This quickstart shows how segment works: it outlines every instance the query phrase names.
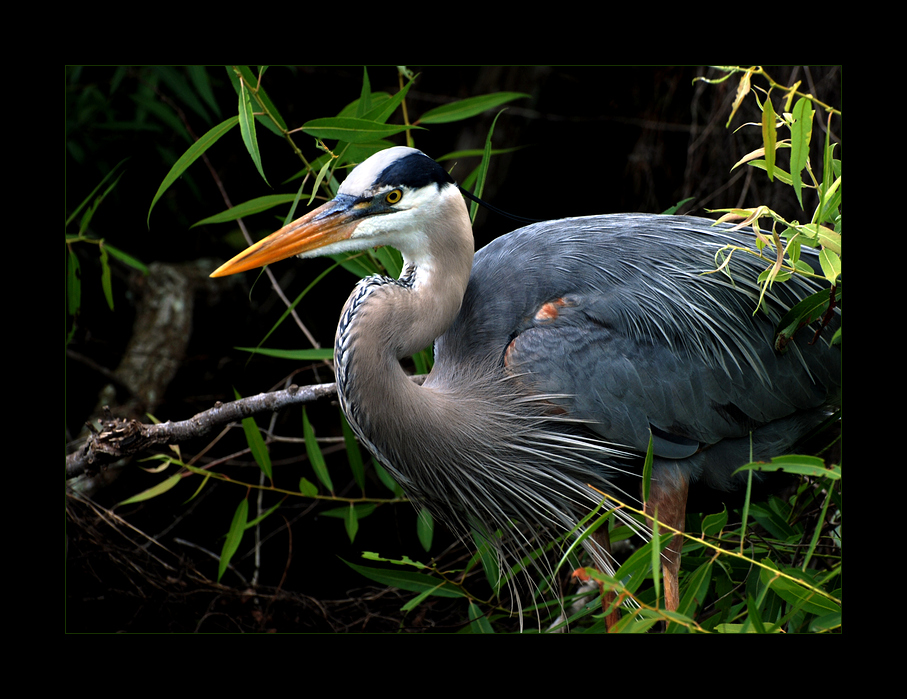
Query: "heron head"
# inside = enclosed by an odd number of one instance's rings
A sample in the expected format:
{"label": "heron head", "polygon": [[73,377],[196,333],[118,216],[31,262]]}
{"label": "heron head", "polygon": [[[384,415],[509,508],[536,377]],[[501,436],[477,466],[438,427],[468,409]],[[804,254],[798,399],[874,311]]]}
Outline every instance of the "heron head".
{"label": "heron head", "polygon": [[393,147],[374,154],[355,168],[340,186],[336,197],[250,247],[217,269],[211,276],[220,277],[249,270],[296,255],[302,257],[341,253],[385,245],[395,246],[408,258],[426,245],[426,236],[430,234],[433,221],[442,220],[448,213],[446,207],[452,204],[465,208],[454,180],[440,165],[420,151],[405,147]]}

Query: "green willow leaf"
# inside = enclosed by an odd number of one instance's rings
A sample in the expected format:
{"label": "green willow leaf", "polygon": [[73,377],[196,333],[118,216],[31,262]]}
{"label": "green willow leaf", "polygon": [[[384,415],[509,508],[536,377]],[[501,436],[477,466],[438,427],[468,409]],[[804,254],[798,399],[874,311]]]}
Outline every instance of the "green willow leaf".
{"label": "green willow leaf", "polygon": [[841,274],[842,268],[841,260],[839,256],[828,248],[826,247],[821,250],[819,256],[820,266],[826,278],[833,285]]}
{"label": "green willow leaf", "polygon": [[799,475],[829,478],[833,480],[839,480],[842,474],[840,466],[827,466],[821,458],[803,455],[786,455],[772,458],[769,463],[759,462],[750,463],[740,467],[733,473],[752,470],[767,472],[774,471],[782,471]]}
{"label": "green willow leaf", "polygon": [[248,502],[244,497],[239,504],[236,510],[222,550],[218,568],[218,574],[217,581],[220,581],[232,558],[238,549],[246,526],[248,515]]}
{"label": "green willow leaf", "polygon": [[242,420],[242,424],[246,438],[248,444],[253,457],[260,468],[269,479],[273,479],[272,468],[269,452],[254,418],[249,417]]}
{"label": "green willow leaf", "polygon": [[[276,106],[271,100],[262,86],[258,84],[259,80],[248,66],[226,66],[229,78],[238,96],[240,92],[240,85],[239,74],[243,77],[247,86],[258,85],[254,94],[267,111],[270,117],[262,115],[255,117],[259,122],[277,136],[282,138],[287,130],[286,123]],[[263,76],[264,68],[261,70]]]}
{"label": "green willow leaf", "polygon": [[257,169],[266,183],[270,186],[264,173],[261,160],[261,156],[257,141],[255,126],[255,117],[250,94],[245,81],[241,81],[240,86],[240,92],[238,108],[242,139]]}
{"label": "green willow leaf", "polygon": [[111,245],[105,241],[103,244],[110,256],[139,271],[145,275],[149,273],[148,267],[138,259],[130,255]]}
{"label": "green willow leaf", "polygon": [[296,198],[296,194],[276,194],[259,197],[237,205],[220,213],[201,220],[191,225],[190,228],[203,225],[223,223],[233,221],[243,217],[254,215],[284,204],[293,202]]}
{"label": "green willow leaf", "polygon": [[[83,201],[79,205],[69,216],[65,221],[64,228],[69,226],[82,209],[92,201],[96,193],[113,174],[125,163],[128,158],[122,160],[104,176],[101,181]],[[112,187],[111,185],[100,198],[106,195]],[[118,175],[117,181],[120,179]]]}
{"label": "green willow leaf", "polygon": [[304,132],[316,138],[345,141],[351,143],[364,143],[379,138],[385,138],[390,136],[415,127],[407,125],[388,125],[357,118],[322,118],[312,120],[301,126]]}
{"label": "green willow leaf", "polygon": [[458,598],[467,596],[462,590],[449,582],[425,574],[400,570],[371,568],[350,563],[341,558],[349,567],[369,579],[382,584],[417,593],[427,593],[431,595],[450,598]]}
{"label": "green willow leaf", "polygon": [[342,410],[339,413],[347,456],[347,460],[350,466],[355,481],[362,492],[365,493],[365,470],[360,449],[359,444]]}
{"label": "green willow leaf", "polygon": [[149,500],[162,494],[167,492],[179,483],[181,476],[177,473],[158,484],[117,504],[120,505],[126,505]]}
{"label": "green willow leaf", "polygon": [[166,191],[185,171],[193,163],[226,133],[239,123],[239,116],[233,116],[209,130],[180,157],[167,174],[153,198],[147,215],[146,224],[150,230],[150,215],[156,203]]}
{"label": "green willow leaf", "polygon": [[326,348],[322,349],[284,350],[277,349],[236,347],[235,350],[250,352],[250,353],[297,361],[318,361],[329,360],[333,358],[333,349]]}
{"label": "green willow leaf", "polygon": [[[841,606],[824,596],[820,595],[805,587],[787,578],[775,577],[772,571],[762,568],[759,572],[762,585],[770,586],[771,590],[788,603],[799,606],[805,612],[818,615],[837,614],[841,612]],[[794,577],[802,577],[803,573],[797,569],[787,568],[783,572]],[[773,568],[777,568],[773,562],[765,560],[765,564]]]}
{"label": "green willow leaf", "polygon": [[112,287],[111,271],[109,263],[108,252],[102,240],[100,247],[100,260],[102,272],[101,278],[102,282],[102,287],[104,295],[110,310],[114,310],[114,303]]}
{"label": "green willow leaf", "polygon": [[794,107],[793,114],[794,121],[791,128],[791,168],[792,184],[801,207],[803,206],[801,189],[802,185],[801,172],[807,165],[812,124],[814,111],[811,107],[811,101],[805,97],[798,100]]}
{"label": "green willow leaf", "polygon": [[421,545],[425,551],[430,551],[433,539],[434,523],[433,516],[428,508],[422,507],[417,517],[417,535]]}
{"label": "green willow leaf", "polygon": [[346,514],[344,517],[344,523],[350,542],[353,543],[358,530],[358,518],[356,508],[351,504],[346,510]]}
{"label": "green willow leaf", "polygon": [[769,181],[773,181],[776,152],[775,153],[777,136],[775,123],[776,119],[770,96],[765,99],[762,120],[762,132],[765,155],[766,171]]}
{"label": "green willow leaf", "polygon": [[511,101],[531,96],[525,93],[507,92],[500,92],[487,95],[476,96],[457,101],[428,111],[418,120],[418,124],[435,124],[446,123],[463,120],[477,115]]}
{"label": "green willow leaf", "polygon": [[468,614],[470,619],[470,623],[468,628],[470,633],[487,634],[494,633],[494,630],[488,618],[474,602],[470,601],[468,609]]}
{"label": "green willow leaf", "polygon": [[317,496],[318,492],[317,486],[307,479],[303,477],[300,478],[299,489],[301,494],[307,497],[313,497]]}
{"label": "green willow leaf", "polygon": [[[786,351],[787,346],[794,335],[799,329],[822,318],[828,310],[830,293],[827,289],[815,293],[802,300],[795,305],[782,317],[777,326],[774,342],[775,350],[782,352]],[[841,296],[839,290],[835,299],[836,303],[840,302]]]}
{"label": "green willow leaf", "polygon": [[303,412],[303,427],[306,449],[309,460],[318,478],[321,482],[329,491],[333,493],[333,485],[327,469],[323,454],[316,440],[314,430],[308,419],[306,411],[304,407]]}

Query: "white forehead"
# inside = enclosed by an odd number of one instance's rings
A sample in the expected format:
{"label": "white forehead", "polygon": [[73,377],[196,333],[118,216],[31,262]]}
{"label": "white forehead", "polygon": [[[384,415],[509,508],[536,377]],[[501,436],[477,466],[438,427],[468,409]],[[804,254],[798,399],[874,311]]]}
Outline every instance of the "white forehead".
{"label": "white forehead", "polygon": [[384,170],[395,161],[403,157],[422,152],[415,149],[402,146],[396,146],[381,151],[371,156],[356,167],[347,177],[338,189],[338,194],[360,195],[370,188]]}

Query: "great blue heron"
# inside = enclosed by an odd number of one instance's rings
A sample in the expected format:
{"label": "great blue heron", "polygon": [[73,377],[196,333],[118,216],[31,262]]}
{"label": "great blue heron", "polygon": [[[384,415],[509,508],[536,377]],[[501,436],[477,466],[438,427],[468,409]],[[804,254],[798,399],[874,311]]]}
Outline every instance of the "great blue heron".
{"label": "great blue heron", "polygon": [[[641,461],[652,436],[654,458],[652,487],[645,511],[682,530],[689,487],[705,486],[729,492],[740,484],[732,472],[747,461],[781,454],[824,419],[840,385],[840,352],[827,342],[839,322],[836,317],[814,344],[796,339],[783,355],[772,349],[773,324],[786,309],[819,287],[801,278],[773,286],[757,314],[759,263],[747,254],[734,254],[727,275],[713,272],[716,251],[724,245],[749,246],[753,239],[702,218],[624,213],[535,223],[499,238],[475,254],[471,225],[461,191],[443,167],[418,150],[395,146],[369,157],[348,175],[334,198],[241,253],[211,274],[215,277],[244,271],[294,255],[305,257],[390,245],[401,251],[406,265],[399,279],[376,276],[360,280],[342,311],[335,342],[336,379],[341,405],[355,433],[412,498],[421,501],[460,532],[477,527],[486,532],[503,531],[503,550],[524,556],[527,543],[523,532],[510,526],[513,519],[555,536],[569,531],[602,500],[599,491],[613,494],[635,476],[637,493]],[[398,362],[434,342],[434,368],[420,387],[406,375]],[[666,607],[677,609],[681,539],[674,538],[665,563]],[[601,529],[583,542],[599,569],[614,573],[607,538]]]}

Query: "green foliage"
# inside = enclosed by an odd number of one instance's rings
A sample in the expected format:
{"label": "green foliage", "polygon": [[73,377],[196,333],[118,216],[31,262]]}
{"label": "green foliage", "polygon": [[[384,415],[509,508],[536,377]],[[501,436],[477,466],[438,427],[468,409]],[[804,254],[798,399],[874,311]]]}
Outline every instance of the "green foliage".
{"label": "green foliage", "polygon": [[[725,67],[725,76],[716,82],[741,74],[733,109],[728,124],[746,99],[756,89],[752,82],[754,75],[764,78],[769,84],[761,101],[757,100],[762,116],[760,124],[763,146],[742,158],[734,168],[744,165],[764,171],[770,181],[778,181],[793,188],[800,206],[805,208],[803,190],[814,190],[816,197],[807,223],[789,220],[765,205],[743,208],[717,209],[724,214],[720,221],[739,221],[739,227],[752,226],[757,236],[757,245],[767,261],[766,271],[759,279],[764,294],[773,283],[782,283],[795,274],[824,278],[831,287],[831,291],[799,305],[794,313],[787,317],[776,338],[776,347],[783,350],[796,330],[841,306],[841,241],[842,225],[841,202],[841,159],[835,155],[836,145],[831,142],[831,120],[841,112],[799,91],[799,83],[787,87],[777,84],[761,67],[741,68]],[[827,115],[821,172],[815,173],[809,159],[815,113],[814,104],[820,105]],[[812,268],[799,260],[801,245],[820,249],[821,276],[814,273]],[[718,270],[723,270],[734,253],[753,254],[746,249],[729,246],[718,254],[724,259]],[[779,150],[789,150],[790,171],[785,171],[776,163]],[[775,112],[772,99],[775,92],[780,93],[782,112]],[[778,140],[778,129],[789,131],[789,138]],[[770,229],[762,231],[761,219],[770,219]],[[840,329],[833,342],[841,342]]]}
{"label": "green foliage", "polygon": [[[95,213],[106,197],[118,184],[124,173],[118,171],[125,162],[125,159],[107,173],[101,181],[64,221],[66,231],[80,214],[76,233],[65,232],[66,276],[65,280],[66,304],[68,319],[67,344],[71,338],[75,328],[75,322],[80,312],[82,289],[81,269],[75,249],[82,245],[94,245],[98,246],[101,269],[101,284],[108,307],[113,311],[114,301],[111,283],[110,256],[114,257],[123,263],[145,273],[148,271],[142,263],[126,253],[100,239],[95,239],[86,233]],[[98,195],[99,190],[112,178],[115,173],[117,177]]]}

